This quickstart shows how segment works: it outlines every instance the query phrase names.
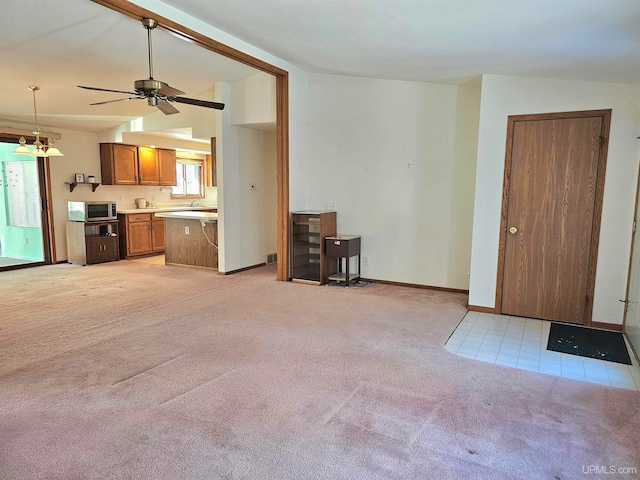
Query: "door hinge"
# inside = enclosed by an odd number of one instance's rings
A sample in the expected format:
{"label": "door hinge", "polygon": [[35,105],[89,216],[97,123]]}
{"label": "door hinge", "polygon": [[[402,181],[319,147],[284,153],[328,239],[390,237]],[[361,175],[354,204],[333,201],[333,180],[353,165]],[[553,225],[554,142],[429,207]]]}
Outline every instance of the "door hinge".
{"label": "door hinge", "polygon": [[600,147],[603,147],[605,142],[605,137],[603,136],[599,136],[598,138],[600,143]]}
{"label": "door hinge", "polygon": [[632,232],[634,232],[635,234],[636,230],[637,222],[635,219],[633,222]]}

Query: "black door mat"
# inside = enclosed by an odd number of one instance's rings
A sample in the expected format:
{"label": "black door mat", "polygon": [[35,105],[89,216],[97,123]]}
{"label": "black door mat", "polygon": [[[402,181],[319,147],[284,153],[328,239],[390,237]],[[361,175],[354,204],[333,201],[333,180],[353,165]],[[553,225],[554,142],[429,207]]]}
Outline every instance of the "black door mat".
{"label": "black door mat", "polygon": [[570,354],[630,365],[632,364],[622,333],[600,330],[579,326],[556,323],[551,323],[549,338],[547,346],[547,350]]}

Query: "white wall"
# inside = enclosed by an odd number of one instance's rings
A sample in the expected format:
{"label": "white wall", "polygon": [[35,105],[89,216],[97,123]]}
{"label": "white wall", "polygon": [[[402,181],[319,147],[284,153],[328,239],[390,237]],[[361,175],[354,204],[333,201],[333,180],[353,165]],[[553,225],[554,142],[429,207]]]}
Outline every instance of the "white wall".
{"label": "white wall", "polygon": [[493,308],[495,301],[500,217],[506,138],[507,117],[511,115],[599,109],[612,109],[612,114],[599,249],[592,321],[618,324],[622,324],[623,304],[618,300],[625,298],[633,212],[638,172],[640,144],[636,138],[640,132],[640,86],[635,86],[483,75],[482,87],[473,230],[470,292],[469,304]]}
{"label": "white wall", "polygon": [[273,126],[273,131],[275,131],[276,114],[276,81],[274,76],[261,72],[244,79],[233,82],[231,92],[231,116],[230,120],[233,125],[242,126],[252,126],[257,128]]}
{"label": "white wall", "polygon": [[[228,272],[265,262],[267,253],[274,253],[277,249],[276,145],[275,134],[263,131],[235,126],[231,124],[231,108],[219,112],[216,135],[219,214],[219,271]],[[221,83],[216,85],[217,101],[230,103],[232,87],[227,84]]]}
{"label": "white wall", "polygon": [[335,202],[339,234],[356,234],[362,236],[362,255],[369,258],[370,266],[362,266],[363,277],[467,290],[470,259],[474,177],[480,89],[476,87],[417,83],[315,74],[311,74],[309,93],[309,145],[308,208],[325,209],[327,202]]}

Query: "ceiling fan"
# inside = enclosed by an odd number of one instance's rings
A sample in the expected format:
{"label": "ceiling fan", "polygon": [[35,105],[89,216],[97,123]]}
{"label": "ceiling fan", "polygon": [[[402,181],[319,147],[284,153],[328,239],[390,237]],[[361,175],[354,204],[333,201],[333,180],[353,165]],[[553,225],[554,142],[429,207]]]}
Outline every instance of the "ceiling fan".
{"label": "ceiling fan", "polygon": [[128,100],[132,100],[147,99],[148,106],[155,106],[166,115],[179,113],[179,111],[171,102],[187,104],[221,110],[224,109],[224,104],[216,102],[195,99],[179,96],[185,93],[185,92],[172,87],[166,83],[153,78],[153,67],[152,50],[151,31],[157,27],[158,23],[155,19],[146,18],[142,18],[141,23],[147,29],[148,45],[149,71],[149,78],[134,81],[134,92],[107,89],[77,85],[80,88],[91,90],[102,91],[131,95],[130,97],[94,103],[89,105],[98,105]]}

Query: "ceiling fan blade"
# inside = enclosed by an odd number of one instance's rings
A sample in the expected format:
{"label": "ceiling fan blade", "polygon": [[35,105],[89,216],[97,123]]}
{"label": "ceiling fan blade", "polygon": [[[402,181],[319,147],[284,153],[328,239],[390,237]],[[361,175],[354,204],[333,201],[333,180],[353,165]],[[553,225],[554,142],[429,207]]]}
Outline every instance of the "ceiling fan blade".
{"label": "ceiling fan blade", "polygon": [[91,103],[90,105],[99,105],[111,103],[118,102],[126,100],[132,100],[141,99],[138,97],[131,97],[127,98],[124,98],[106,101],[99,102],[95,103]]}
{"label": "ceiling fan blade", "polygon": [[204,107],[216,109],[223,110],[225,105],[223,103],[194,99],[183,97],[174,97],[169,100],[179,103],[187,104]]}
{"label": "ceiling fan blade", "polygon": [[175,88],[171,87],[167,85],[167,86],[164,87],[158,90],[158,94],[168,97],[172,97],[183,94],[186,93]]}
{"label": "ceiling fan blade", "polygon": [[157,108],[162,111],[165,115],[170,115],[174,114],[179,113],[179,110],[172,105],[167,101],[158,101]]}
{"label": "ceiling fan blade", "polygon": [[91,90],[102,91],[116,93],[120,93],[132,95],[137,95],[137,93],[135,92],[123,91],[106,89],[94,87],[82,86],[78,85],[79,89],[80,88]]}

